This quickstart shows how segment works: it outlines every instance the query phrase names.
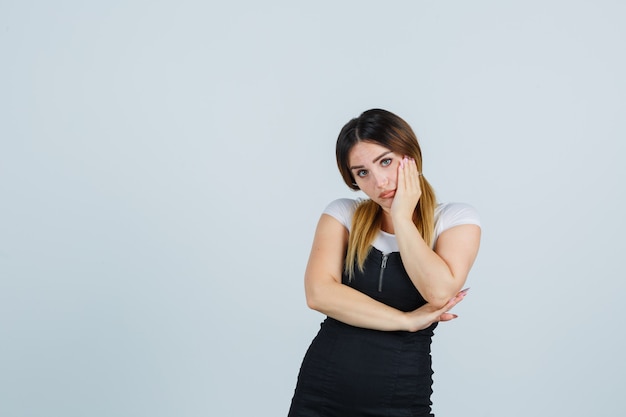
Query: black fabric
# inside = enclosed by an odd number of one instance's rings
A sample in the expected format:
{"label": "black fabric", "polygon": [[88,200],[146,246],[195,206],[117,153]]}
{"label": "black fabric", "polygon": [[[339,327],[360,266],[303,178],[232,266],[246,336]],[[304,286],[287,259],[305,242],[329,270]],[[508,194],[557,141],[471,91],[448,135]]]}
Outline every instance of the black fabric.
{"label": "black fabric", "polygon": [[[414,333],[399,331],[387,332],[354,327],[330,318],[326,318],[306,354],[301,367],[296,388],[288,417],[388,417],[431,416],[432,373],[430,347],[435,324],[426,329]],[[426,303],[408,277],[397,252],[392,253],[387,257],[385,268],[382,268],[384,255],[373,247],[366,261],[364,272],[358,272],[350,283],[345,275],[342,281],[373,298],[403,311],[412,311]],[[381,287],[381,268],[383,272]]]}

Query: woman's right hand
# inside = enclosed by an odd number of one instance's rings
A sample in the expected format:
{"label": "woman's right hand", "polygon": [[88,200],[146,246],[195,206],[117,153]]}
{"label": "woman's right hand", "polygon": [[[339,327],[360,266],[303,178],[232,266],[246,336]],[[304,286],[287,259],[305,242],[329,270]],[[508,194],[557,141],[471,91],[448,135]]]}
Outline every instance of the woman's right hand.
{"label": "woman's right hand", "polygon": [[405,313],[408,321],[408,330],[411,332],[415,332],[426,328],[436,322],[447,321],[457,318],[457,315],[447,312],[457,304],[462,301],[467,293],[468,289],[465,289],[456,294],[443,308],[437,308],[428,303],[416,310]]}

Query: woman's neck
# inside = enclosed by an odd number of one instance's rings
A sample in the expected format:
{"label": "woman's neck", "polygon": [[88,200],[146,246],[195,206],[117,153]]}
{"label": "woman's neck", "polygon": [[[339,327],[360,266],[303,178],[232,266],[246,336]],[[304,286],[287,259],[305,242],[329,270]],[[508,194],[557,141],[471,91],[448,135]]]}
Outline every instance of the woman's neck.
{"label": "woman's neck", "polygon": [[387,233],[394,234],[394,229],[392,219],[390,213],[384,210],[382,210],[381,215],[381,230]]}

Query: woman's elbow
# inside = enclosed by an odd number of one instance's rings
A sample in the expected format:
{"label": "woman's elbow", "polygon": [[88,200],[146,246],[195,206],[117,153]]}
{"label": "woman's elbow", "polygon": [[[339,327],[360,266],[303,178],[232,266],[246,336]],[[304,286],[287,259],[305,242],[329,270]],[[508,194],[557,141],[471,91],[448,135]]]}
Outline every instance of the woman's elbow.
{"label": "woman's elbow", "polygon": [[307,307],[313,310],[316,310],[316,312],[319,308],[319,303],[317,299],[308,293],[306,295],[306,301]]}
{"label": "woman's elbow", "polygon": [[437,309],[443,308],[449,301],[450,303],[451,298],[438,298],[436,299],[432,299],[432,301],[428,301],[429,305],[430,304]]}
{"label": "woman's elbow", "polygon": [[324,308],[322,306],[323,304],[323,298],[320,294],[320,289],[313,286],[307,286],[305,290],[306,303],[309,308],[316,311],[320,311]]}
{"label": "woman's elbow", "polygon": [[332,302],[336,289],[336,283],[333,279],[325,280],[305,280],[305,294],[307,306],[311,309],[326,314],[327,309]]}
{"label": "woman's elbow", "polygon": [[430,305],[438,309],[442,308],[451,301],[455,294],[450,293],[441,291],[442,292],[433,292],[426,294],[425,299]]}

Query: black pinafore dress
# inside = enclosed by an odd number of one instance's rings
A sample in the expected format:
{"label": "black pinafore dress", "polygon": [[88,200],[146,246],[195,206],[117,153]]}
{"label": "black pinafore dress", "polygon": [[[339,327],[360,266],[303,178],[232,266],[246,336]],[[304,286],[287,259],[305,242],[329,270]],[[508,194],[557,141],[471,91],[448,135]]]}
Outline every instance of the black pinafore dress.
{"label": "black pinafore dress", "polygon": [[[321,325],[321,329],[314,339],[303,360],[288,417],[411,417],[434,416],[431,412],[432,376],[430,345],[436,323],[425,329],[414,333],[401,331],[386,332],[351,326],[334,319],[327,317]],[[381,302],[403,311],[413,311],[426,303],[409,278],[401,261],[399,252],[384,254],[372,246],[363,272],[356,270],[352,281],[344,274],[342,282]]]}

